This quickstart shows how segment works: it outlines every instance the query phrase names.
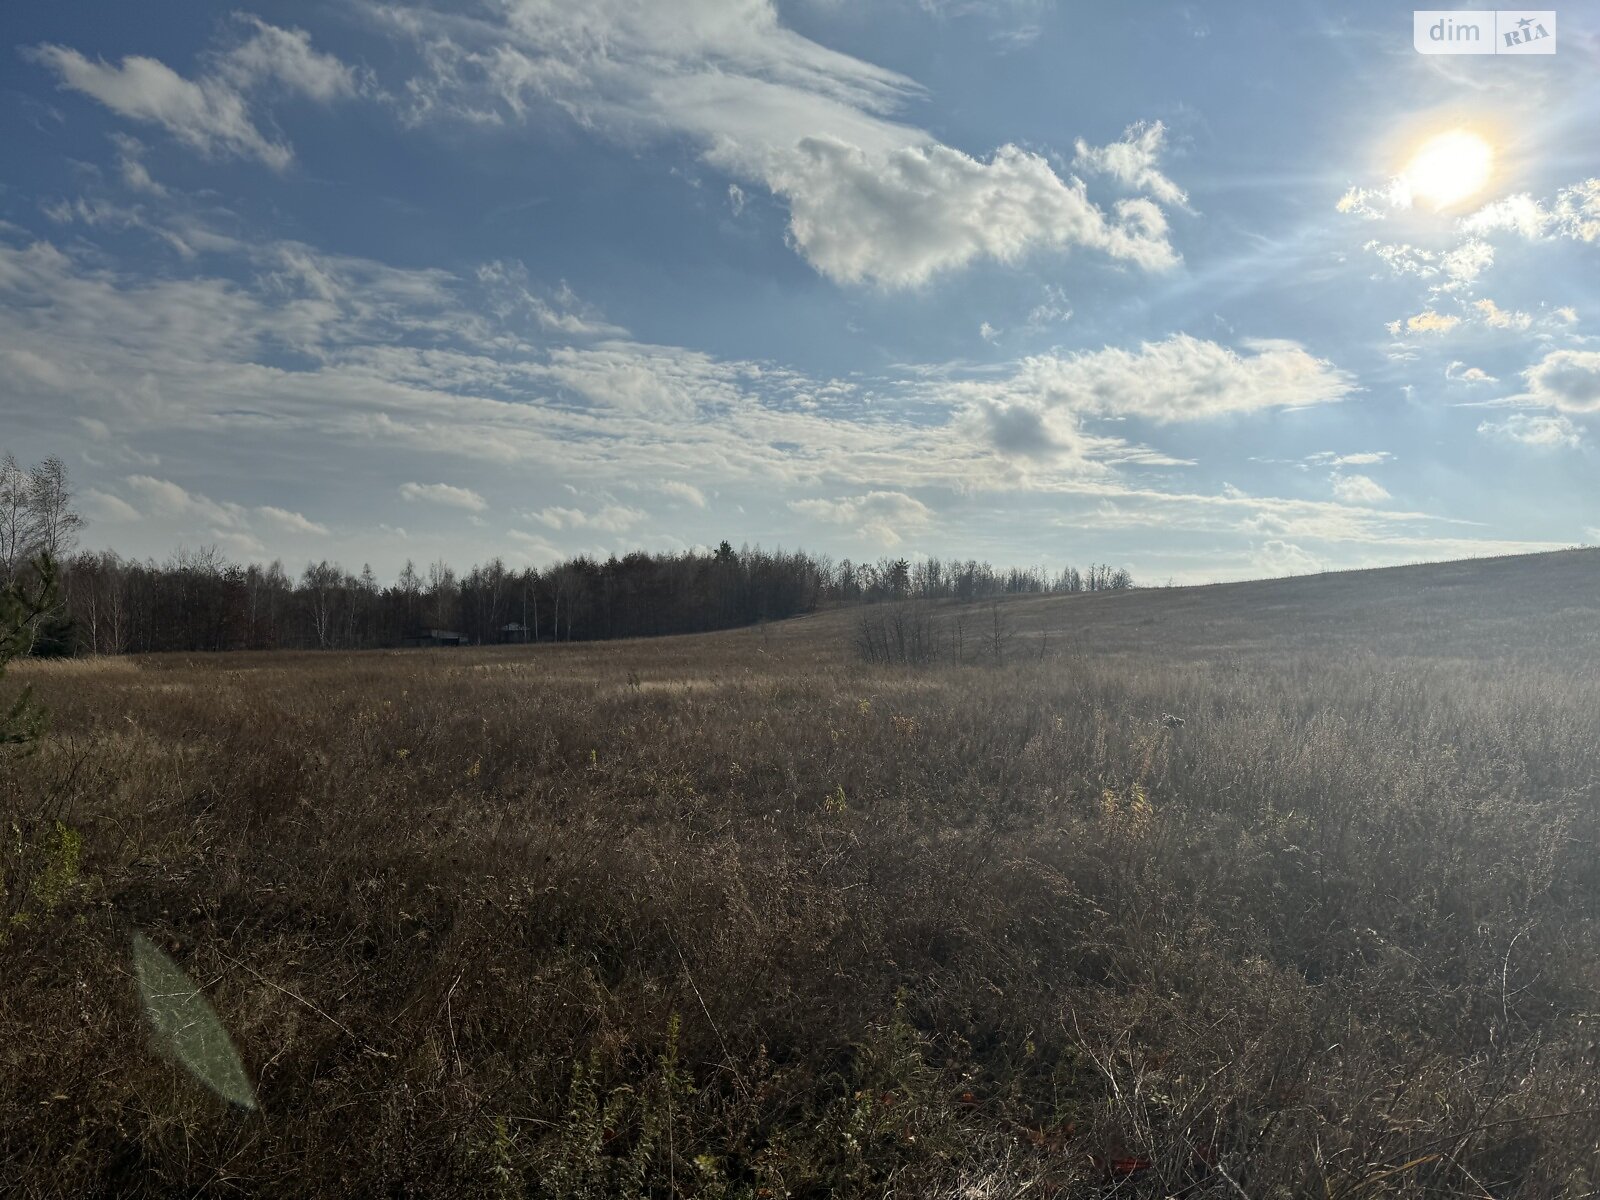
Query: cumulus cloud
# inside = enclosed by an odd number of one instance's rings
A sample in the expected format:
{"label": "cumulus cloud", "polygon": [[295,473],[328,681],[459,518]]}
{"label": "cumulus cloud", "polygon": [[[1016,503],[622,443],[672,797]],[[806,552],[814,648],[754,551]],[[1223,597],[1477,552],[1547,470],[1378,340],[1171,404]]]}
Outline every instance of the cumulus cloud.
{"label": "cumulus cloud", "polygon": [[1264,575],[1270,577],[1311,574],[1319,572],[1323,567],[1314,555],[1297,544],[1280,539],[1268,539],[1257,548],[1252,556],[1253,565]]}
{"label": "cumulus cloud", "polygon": [[790,202],[792,240],[819,271],[840,282],[912,286],[983,256],[1010,263],[1039,248],[1086,247],[1154,271],[1174,265],[1178,259],[1168,240],[1166,219],[1157,205],[1143,199],[1120,200],[1111,216],[1090,201],[1080,180],[1063,181],[1041,156],[1007,145],[986,162],[940,144],[906,146],[878,154],[831,136],[802,137],[792,154],[770,172],[769,185]]}
{"label": "cumulus cloud", "polygon": [[423,502],[475,512],[484,511],[488,506],[486,500],[475,491],[442,483],[426,485],[408,481],[399,488],[400,495],[409,502]]}
{"label": "cumulus cloud", "polygon": [[1538,363],[1523,373],[1529,387],[1525,398],[1528,402],[1576,413],[1600,413],[1600,351],[1555,350],[1549,353]]}
{"label": "cumulus cloud", "polygon": [[1486,421],[1480,424],[1477,431],[1481,435],[1498,438],[1530,446],[1545,448],[1577,448],[1582,442],[1582,434],[1576,425],[1564,415],[1516,413],[1501,421]]}
{"label": "cumulus cloud", "polygon": [[1093,460],[1117,459],[1174,465],[1181,462],[1087,432],[1084,418],[1136,417],[1155,424],[1199,421],[1275,408],[1298,407],[1340,400],[1355,388],[1349,375],[1290,341],[1245,341],[1243,353],[1208,340],[1180,334],[1159,342],[1147,342],[1133,350],[1114,347],[1066,356],[1050,354],[1024,358],[1006,376],[944,381],[932,386],[932,395],[959,410],[968,435],[1006,458],[1088,467]]}
{"label": "cumulus cloud", "polygon": [[1403,320],[1392,321],[1388,326],[1390,334],[1398,337],[1402,332],[1417,333],[1446,333],[1461,323],[1461,318],[1453,314],[1445,314],[1429,309]]}
{"label": "cumulus cloud", "polygon": [[1530,240],[1559,236],[1585,242],[1600,240],[1600,178],[1590,178],[1560,189],[1548,205],[1525,193],[1514,195],[1490,204],[1462,219],[1461,227],[1464,231],[1475,234],[1502,231],[1514,232]]}
{"label": "cumulus cloud", "polygon": [[[1177,262],[1158,201],[1181,202],[1182,192],[1155,167],[1164,132],[1159,123],[1131,128],[1128,142],[1084,152],[1096,168],[1146,192],[1104,209],[1089,199],[1081,179],[1059,177],[1044,156],[1005,144],[986,158],[967,154],[894,117],[921,89],[905,76],[822,46],[783,26],[773,0],[677,0],[673,3],[613,0],[561,6],[544,0],[504,0],[498,21],[459,22],[422,5],[399,3],[376,12],[418,43],[428,66],[407,88],[412,120],[452,115],[485,124],[528,120],[537,108],[564,111],[582,126],[615,137],[688,137],[709,162],[742,182],[762,184],[790,206],[790,244],[818,270],[836,281],[906,288],[983,257],[1011,263],[1033,251],[1082,247],[1144,268],[1159,269]],[[742,193],[729,192],[731,204],[742,208]]]}
{"label": "cumulus cloud", "polygon": [[1126,128],[1122,140],[1098,148],[1090,146],[1082,139],[1076,140],[1074,166],[1082,171],[1107,175],[1131,190],[1147,193],[1163,204],[1175,207],[1187,207],[1188,199],[1186,192],[1161,172],[1159,162],[1165,147],[1166,131],[1164,124],[1157,120],[1152,122],[1138,122]]}
{"label": "cumulus cloud", "polygon": [[[357,75],[334,57],[313,50],[306,32],[279,28],[244,14],[239,19],[251,32],[243,42],[224,54],[206,56],[207,69],[194,79],[184,77],[157,59],[138,55],[124,57],[119,65],[87,57],[71,47],[47,44],[29,50],[30,57],[56,71],[62,88],[82,92],[127,119],[161,126],[181,142],[211,157],[255,158],[274,169],[284,169],[294,156],[288,144],[261,131],[251,110],[250,93],[270,84],[282,91],[325,102],[357,91]],[[135,157],[125,156],[123,169],[137,187],[151,182]]]}
{"label": "cumulus cloud", "polygon": [[858,496],[835,499],[807,499],[791,501],[788,506],[794,512],[825,522],[850,527],[863,538],[886,547],[897,545],[907,536],[922,532],[932,520],[932,509],[904,492],[879,490]]}
{"label": "cumulus cloud", "polygon": [[1342,475],[1334,476],[1333,491],[1336,498],[1345,503],[1362,504],[1375,504],[1391,499],[1390,493],[1374,480],[1367,476],[1358,474]]}

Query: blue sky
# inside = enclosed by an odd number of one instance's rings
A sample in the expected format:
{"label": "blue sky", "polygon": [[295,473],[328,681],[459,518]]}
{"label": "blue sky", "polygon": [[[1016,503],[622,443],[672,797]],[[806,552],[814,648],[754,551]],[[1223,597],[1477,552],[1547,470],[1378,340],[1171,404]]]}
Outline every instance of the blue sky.
{"label": "blue sky", "polygon": [[[755,541],[856,558],[929,553],[1024,563],[1117,562],[1143,582],[1213,580],[1600,542],[1600,13],[1561,9],[1556,55],[1460,57],[1415,54],[1410,11],[1388,3],[1064,6],[1028,0],[595,0],[582,6],[545,0],[330,0],[229,10],[199,3],[14,5],[0,89],[0,406],[8,451],[66,456],[90,522],[84,544],[144,557],[211,543],[237,559],[336,559],[392,576],[405,560],[545,562],[564,555]],[[1493,167],[1446,197],[1417,155],[1459,130]]]}

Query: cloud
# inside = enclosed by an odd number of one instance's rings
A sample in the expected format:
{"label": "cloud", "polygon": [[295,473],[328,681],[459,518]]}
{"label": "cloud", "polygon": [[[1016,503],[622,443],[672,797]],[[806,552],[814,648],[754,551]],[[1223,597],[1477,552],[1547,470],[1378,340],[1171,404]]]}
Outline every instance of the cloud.
{"label": "cloud", "polygon": [[1563,189],[1558,193],[1554,207],[1554,219],[1563,234],[1572,239],[1590,243],[1600,240],[1600,177],[1589,179]]}
{"label": "cloud", "polygon": [[1494,250],[1491,244],[1481,239],[1470,239],[1442,255],[1439,260],[1439,269],[1447,277],[1447,281],[1439,286],[1440,291],[1458,290],[1475,282],[1480,274],[1494,263]]}
{"label": "cloud", "polygon": [[1322,566],[1315,556],[1298,545],[1279,539],[1268,539],[1252,555],[1252,563],[1263,575],[1269,577],[1312,574],[1322,571]]}
{"label": "cloud", "polygon": [[124,185],[131,190],[158,197],[166,197],[167,189],[152,178],[142,161],[145,146],[137,139],[121,133],[110,135],[119,152],[119,169]]}
{"label": "cloud", "polygon": [[1012,264],[1034,250],[1085,247],[1153,271],[1173,266],[1179,260],[1168,240],[1166,219],[1157,205],[1139,198],[1119,201],[1111,217],[1089,200],[1080,181],[1062,181],[1043,157],[1007,144],[986,162],[944,145],[913,145],[876,153],[831,136],[806,136],[767,174],[770,187],[790,202],[792,238],[797,247],[820,272],[841,283],[874,282],[892,287],[912,287],[983,256]]}
{"label": "cloud", "polygon": [[59,73],[62,87],[80,91],[128,119],[161,125],[177,139],[209,156],[255,158],[275,169],[285,168],[293,158],[289,147],[264,135],[251,120],[245,98],[219,79],[187,80],[156,59],[140,56],[126,56],[118,67],[99,60],[92,61],[72,48],[45,44],[34,51],[34,57]]}
{"label": "cloud", "polygon": [[1548,206],[1526,193],[1514,195],[1488,205],[1463,219],[1460,228],[1470,233],[1512,231],[1531,241],[1558,235],[1582,242],[1600,241],[1600,178],[1590,178],[1558,190],[1552,202]]}
{"label": "cloud", "polygon": [[1480,424],[1477,431],[1480,435],[1495,437],[1529,446],[1545,448],[1578,448],[1582,442],[1582,433],[1569,418],[1560,414],[1551,415],[1516,413],[1499,422],[1487,421]]}
{"label": "cloud", "polygon": [[1064,289],[1056,285],[1046,284],[1043,289],[1045,299],[1030,310],[1026,325],[1031,330],[1039,330],[1053,324],[1065,322],[1072,317],[1073,311],[1069,303]]}
{"label": "cloud", "polygon": [[606,322],[590,305],[583,302],[564,281],[553,293],[547,290],[542,294],[535,287],[524,264],[516,261],[499,260],[479,266],[475,274],[477,282],[485,289],[487,306],[504,320],[515,314],[530,316],[542,331],[580,337],[626,336],[625,328]]}
{"label": "cloud", "polygon": [[300,513],[272,506],[261,506],[256,509],[256,513],[270,521],[283,530],[292,533],[326,536],[331,532],[326,526],[310,520]]}
{"label": "cloud", "polygon": [[1338,467],[1350,465],[1376,465],[1390,460],[1394,457],[1389,451],[1358,452],[1347,454],[1339,454],[1330,450],[1313,454],[1307,457],[1306,462],[1312,465]]}
{"label": "cloud", "polygon": [[1458,360],[1450,363],[1447,367],[1445,373],[1446,378],[1453,381],[1468,383],[1488,383],[1497,382],[1496,377],[1490,375],[1481,368],[1467,365]]}
{"label": "cloud", "polygon": [[586,529],[616,534],[625,532],[646,519],[647,514],[641,510],[618,505],[608,505],[592,513],[573,508],[551,507],[526,514],[530,518],[556,530],[573,530]]}
{"label": "cloud", "polygon": [[1506,231],[1516,232],[1531,240],[1542,237],[1551,224],[1551,215],[1545,207],[1528,193],[1520,193],[1496,201],[1461,219],[1460,228],[1469,234],[1479,234]]}
{"label": "cloud", "polygon": [[1403,320],[1391,322],[1387,327],[1392,336],[1399,336],[1402,331],[1413,333],[1446,333],[1461,323],[1461,318],[1452,314],[1445,314],[1429,309]]}
{"label": "cloud", "polygon": [[[278,171],[288,166],[294,155],[289,145],[262,132],[250,110],[249,93],[273,83],[282,91],[324,102],[358,91],[357,75],[333,57],[311,50],[307,33],[275,27],[247,15],[238,18],[254,32],[243,42],[224,54],[207,56],[208,70],[195,79],[185,78],[157,59],[136,55],[124,57],[119,65],[90,59],[70,47],[48,44],[32,48],[27,55],[57,72],[61,88],[81,92],[128,119],[161,126],[181,142],[213,158],[253,158]],[[152,183],[135,155],[124,154],[123,171],[133,185],[149,192]]]}
{"label": "cloud", "polygon": [[267,552],[265,545],[253,535],[244,531],[228,529],[212,529],[209,535],[219,548],[243,558],[263,558]]}
{"label": "cloud", "polygon": [[311,49],[309,34],[303,30],[278,28],[248,14],[238,14],[237,19],[252,31],[248,39],[216,60],[216,73],[240,91],[249,91],[268,83],[275,83],[285,91],[324,103],[358,94],[364,88],[360,75],[334,56]]}
{"label": "cloud", "polygon": [[1523,399],[1531,403],[1545,405],[1569,412],[1582,413],[1600,413],[1600,351],[1555,350],[1549,353],[1538,363],[1523,373],[1529,389]]}
{"label": "cloud", "polygon": [[1350,475],[1335,475],[1333,482],[1333,492],[1336,498],[1345,503],[1360,504],[1375,504],[1391,499],[1390,493],[1373,479],[1365,475],[1354,474]]}
{"label": "cloud", "polygon": [[707,500],[700,488],[686,482],[674,480],[665,480],[656,485],[658,492],[699,509],[707,508]]}
{"label": "cloud", "polygon": [[548,365],[535,371],[547,381],[607,408],[638,414],[689,416],[708,403],[732,404],[738,399],[738,371],[704,354],[675,347],[655,347],[619,341],[605,341],[593,347],[563,347],[551,350]]}
{"label": "cloud", "polygon": [[1246,341],[1244,354],[1214,342],[1182,334],[1157,342],[1144,342],[1136,351],[1113,347],[1069,356],[1043,355],[1022,359],[1010,380],[970,384],[964,391],[1013,403],[1026,402],[1042,411],[1055,408],[1099,416],[1135,416],[1160,424],[1201,420],[1274,408],[1303,406],[1338,401],[1355,389],[1352,377],[1290,341]]}
{"label": "cloud", "polygon": [[1410,188],[1402,178],[1395,177],[1382,187],[1369,189],[1353,186],[1346,191],[1335,204],[1336,210],[1341,213],[1356,215],[1369,220],[1385,220],[1390,210],[1410,208],[1412,201]]}
{"label": "cloud", "polygon": [[850,527],[863,538],[884,546],[898,545],[906,535],[914,535],[925,530],[931,521],[933,511],[920,501],[902,492],[880,490],[858,496],[835,499],[804,499],[789,502],[789,510],[817,520]]}
{"label": "cloud", "polygon": [[1097,148],[1089,146],[1083,139],[1076,140],[1074,166],[1083,171],[1108,175],[1130,190],[1148,193],[1158,201],[1171,207],[1186,208],[1189,202],[1186,192],[1162,173],[1158,164],[1165,145],[1166,128],[1160,120],[1150,122],[1137,122],[1126,129],[1122,140]]}
{"label": "cloud", "polygon": [[506,535],[521,547],[520,553],[531,560],[542,560],[549,563],[565,557],[560,550],[538,535],[524,530],[510,529]]}
{"label": "cloud", "polygon": [[441,483],[428,485],[408,481],[399,488],[400,495],[409,502],[419,501],[476,512],[484,511],[488,506],[484,498],[475,491]]}
{"label": "cloud", "polygon": [[1492,299],[1484,298],[1475,302],[1473,306],[1481,315],[1486,325],[1497,329],[1526,330],[1532,325],[1532,318],[1527,312],[1501,310]]}
{"label": "cloud", "polygon": [[[455,117],[484,125],[531,121],[537,112],[562,111],[581,127],[621,141],[688,139],[709,163],[744,183],[762,184],[790,206],[790,243],[815,269],[838,282],[909,288],[983,257],[1011,263],[1034,251],[1082,247],[1144,268],[1159,269],[1177,262],[1160,206],[1150,199],[1130,197],[1106,211],[1089,200],[1081,180],[1060,178],[1042,155],[1004,144],[986,158],[965,154],[895,117],[922,89],[902,75],[821,45],[783,26],[773,0],[680,0],[666,5],[617,0],[555,5],[545,0],[502,0],[495,18],[463,20],[404,0],[372,9],[375,16],[417,44],[426,68],[406,86],[409,120]],[[1154,165],[1164,132],[1158,124],[1134,127],[1124,148],[1085,152],[1157,197],[1183,195]]]}
{"label": "cloud", "polygon": [[113,524],[131,523],[141,519],[140,513],[127,502],[116,496],[97,489],[87,489],[84,495],[86,514],[89,521]]}
{"label": "cloud", "polygon": [[225,528],[240,528],[246,524],[247,514],[241,506],[227,502],[218,502],[198,493],[192,493],[174,482],[145,475],[135,475],[127,478],[125,482],[150,512],[171,517],[183,517],[195,519]]}

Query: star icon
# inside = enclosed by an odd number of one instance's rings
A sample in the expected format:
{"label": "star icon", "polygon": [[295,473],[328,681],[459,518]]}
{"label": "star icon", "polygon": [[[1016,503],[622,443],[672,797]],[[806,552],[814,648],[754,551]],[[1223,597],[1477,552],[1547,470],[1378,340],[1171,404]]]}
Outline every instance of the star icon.
{"label": "star icon", "polygon": [[1518,23],[1519,28],[1525,29],[1534,23],[1532,19],[1524,17],[1525,18],[1520,19]]}

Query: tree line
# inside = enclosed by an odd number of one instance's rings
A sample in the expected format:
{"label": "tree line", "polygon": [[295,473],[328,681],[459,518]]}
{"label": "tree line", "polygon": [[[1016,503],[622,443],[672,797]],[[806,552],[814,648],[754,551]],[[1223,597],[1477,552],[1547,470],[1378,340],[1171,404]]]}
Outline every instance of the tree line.
{"label": "tree line", "polygon": [[60,564],[59,606],[38,628],[34,653],[99,654],[256,649],[363,649],[404,645],[429,631],[449,632],[474,645],[511,641],[575,641],[710,631],[782,619],[832,606],[914,599],[978,600],[1007,594],[1115,590],[1133,586],[1127,571],[1098,565],[1085,570],[997,569],[987,562],[892,558],[866,563],[722,542],[715,550],[674,553],[635,552],[603,560],[581,554],[545,567],[512,566],[497,557],[460,574],[440,561],[420,570],[410,561],[392,583],[380,583],[369,565],[355,573],[332,561],[313,562],[294,576],[282,565],[232,562],[213,547],[179,551],[164,562],[129,560],[109,551],[72,552],[83,522],[73,508],[65,469],[57,459],[25,472],[8,456],[4,468],[5,540],[0,540],[0,585],[16,582],[41,551]]}

